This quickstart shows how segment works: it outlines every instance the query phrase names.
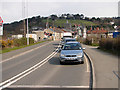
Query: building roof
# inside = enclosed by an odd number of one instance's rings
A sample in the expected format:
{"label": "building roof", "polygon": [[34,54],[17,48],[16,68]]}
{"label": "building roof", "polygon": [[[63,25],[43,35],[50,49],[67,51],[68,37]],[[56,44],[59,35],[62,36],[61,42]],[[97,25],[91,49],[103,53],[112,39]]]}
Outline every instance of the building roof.
{"label": "building roof", "polygon": [[88,29],[87,34],[92,34],[90,33],[95,34],[104,34],[108,32],[107,30],[102,29],[100,30],[91,30],[93,31],[89,30]]}
{"label": "building roof", "polygon": [[62,33],[63,32],[62,29],[56,28],[53,30],[58,33]]}
{"label": "building roof", "polygon": [[[49,30],[51,30],[53,32],[62,33],[64,31],[62,29],[56,28],[49,28]],[[46,28],[45,30],[47,30]]]}

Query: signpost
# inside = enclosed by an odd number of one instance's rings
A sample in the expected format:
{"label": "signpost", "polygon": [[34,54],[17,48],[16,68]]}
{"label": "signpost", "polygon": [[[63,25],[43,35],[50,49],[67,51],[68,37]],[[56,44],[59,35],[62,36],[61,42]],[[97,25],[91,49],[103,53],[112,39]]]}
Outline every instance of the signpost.
{"label": "signpost", "polygon": [[3,21],[1,17],[0,18],[0,35],[3,35]]}

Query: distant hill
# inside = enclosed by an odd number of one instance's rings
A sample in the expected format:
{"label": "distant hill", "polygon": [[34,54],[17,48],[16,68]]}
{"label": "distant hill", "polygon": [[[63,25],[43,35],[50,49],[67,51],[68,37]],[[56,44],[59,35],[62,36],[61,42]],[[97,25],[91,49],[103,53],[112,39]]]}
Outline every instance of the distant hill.
{"label": "distant hill", "polygon": [[[93,29],[99,27],[99,28],[103,28],[109,30],[113,30],[115,25],[119,26],[119,17],[113,18],[115,17],[111,18],[99,18],[91,17],[93,18],[84,17],[84,16],[82,13],[81,15],[77,14],[63,14],[59,16],[55,15],[51,15],[48,17],[46,17],[36,16],[28,19],[29,25],[29,31],[32,32],[33,28],[38,27],[42,29],[45,29],[47,24],[48,27],[53,27],[64,28],[68,27],[74,29],[75,27],[75,25],[81,25],[86,26],[88,30],[91,28],[91,25]],[[4,24],[4,33],[3,37],[5,38],[9,37],[14,34],[23,34],[24,25],[23,20],[19,21],[13,22],[12,23]],[[111,25],[110,22],[112,22],[115,21],[115,24]],[[26,22],[27,22],[26,18],[25,21]],[[26,26],[27,24],[27,23],[25,24]]]}
{"label": "distant hill", "polygon": [[[62,14],[59,18],[57,15],[51,15],[51,17],[47,18],[49,17],[42,17],[38,16],[34,17],[28,19],[29,23],[29,28],[31,33],[32,27],[40,27],[44,29],[45,27],[46,29],[46,22],[48,22],[49,27],[54,25],[55,27],[64,28],[66,23],[67,23],[68,20],[68,23],[72,26],[70,27],[74,27],[75,24],[85,25],[87,26],[96,25],[96,24],[90,21],[83,19],[83,15],[80,16],[79,14],[73,15],[71,18],[69,14],[67,15],[66,13],[67,17],[66,19],[64,14],[63,16]],[[22,19],[21,21],[9,23],[10,24],[4,24],[4,33],[3,37],[9,37],[14,34],[23,34],[24,24]],[[25,20],[26,22],[26,19]]]}

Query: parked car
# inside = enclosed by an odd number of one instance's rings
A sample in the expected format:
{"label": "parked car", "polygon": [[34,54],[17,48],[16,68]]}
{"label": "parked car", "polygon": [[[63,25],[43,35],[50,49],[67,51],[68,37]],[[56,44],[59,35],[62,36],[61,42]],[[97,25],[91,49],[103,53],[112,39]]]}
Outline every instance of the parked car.
{"label": "parked car", "polygon": [[74,38],[64,38],[62,42],[61,43],[61,47],[63,47],[65,43],[70,42],[76,41],[76,39]]}
{"label": "parked car", "polygon": [[60,57],[60,64],[69,63],[74,63],[75,62],[83,64],[84,62],[84,52],[82,51],[86,48],[82,48],[81,44],[78,42],[67,42],[63,47],[61,50],[60,55],[59,59]]}

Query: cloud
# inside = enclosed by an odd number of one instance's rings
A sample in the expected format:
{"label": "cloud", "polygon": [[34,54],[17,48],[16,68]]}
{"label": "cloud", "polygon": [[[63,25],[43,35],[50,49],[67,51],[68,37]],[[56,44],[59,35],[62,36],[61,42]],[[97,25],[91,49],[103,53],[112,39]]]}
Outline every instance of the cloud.
{"label": "cloud", "polygon": [[[29,2],[28,5],[28,15],[29,17],[41,15],[39,16],[48,16],[52,14],[57,14],[57,15],[66,13],[77,14],[77,13],[81,14],[81,13],[85,15],[86,16],[88,16],[93,17],[91,16],[100,17],[113,17],[118,15],[117,4],[119,3],[115,2]],[[24,11],[21,10],[23,9],[22,2],[3,2],[2,5],[2,14],[4,22],[10,22],[24,18],[23,15]],[[27,13],[26,13],[25,12],[25,17],[27,17]],[[26,7],[26,12],[27,12],[27,7],[26,5],[25,9]]]}
{"label": "cloud", "polygon": [[4,22],[9,22],[15,20],[22,19],[22,10],[21,3],[19,3],[13,2],[15,3],[9,2],[3,2],[2,5],[2,15]]}
{"label": "cloud", "polygon": [[20,2],[24,1],[33,2],[118,2],[120,0],[3,0],[3,2]]}

